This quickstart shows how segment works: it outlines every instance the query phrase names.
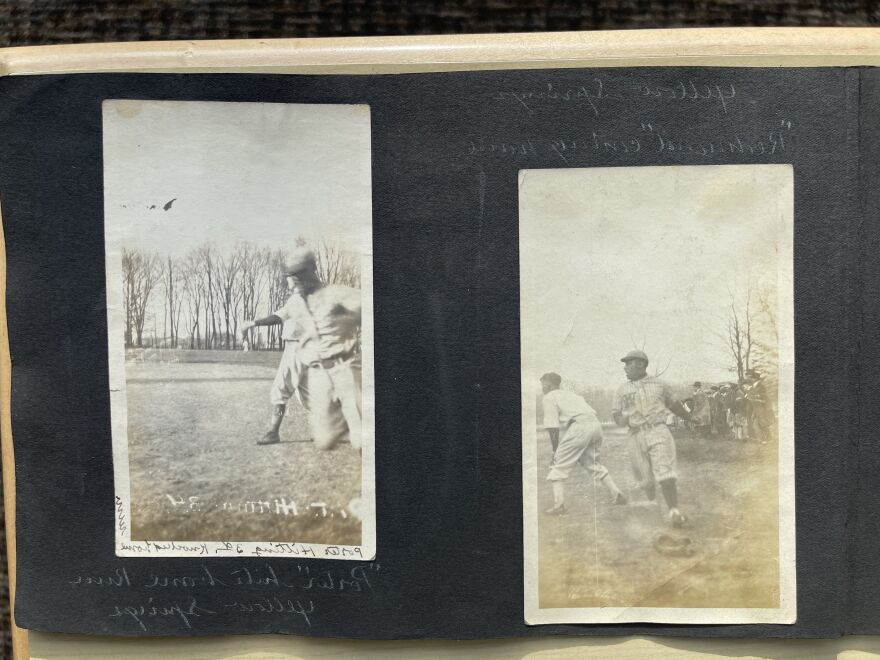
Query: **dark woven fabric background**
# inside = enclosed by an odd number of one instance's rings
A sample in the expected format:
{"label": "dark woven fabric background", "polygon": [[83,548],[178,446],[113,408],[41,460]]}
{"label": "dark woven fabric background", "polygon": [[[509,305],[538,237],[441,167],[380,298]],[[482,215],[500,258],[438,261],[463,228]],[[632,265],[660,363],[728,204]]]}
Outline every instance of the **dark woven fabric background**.
{"label": "dark woven fabric background", "polygon": [[0,3],[0,46],[110,41],[251,38],[549,31],[700,26],[848,26],[876,24],[880,18],[880,3],[866,0],[814,0],[802,2],[763,2],[756,0],[635,0],[580,2],[576,0],[557,0],[545,3],[534,0],[469,0],[461,2],[418,0],[407,3],[384,0],[363,0],[244,2],[205,0],[194,2],[152,2],[148,0],[82,2],[10,1]]}
{"label": "dark woven fabric background", "polygon": [[[556,31],[680,27],[763,26],[867,26],[880,24],[880,2],[861,0],[813,0],[801,2],[762,2],[758,0],[597,0],[593,2],[517,0],[472,0],[455,3],[438,0],[417,0],[407,3],[384,0],[360,0],[248,2],[205,0],[194,2],[157,2],[148,0],[79,2],[0,0],[0,47],[95,42],[206,39],[225,39]],[[0,603],[0,653],[10,658],[8,588],[6,569],[5,533],[0,527]]]}

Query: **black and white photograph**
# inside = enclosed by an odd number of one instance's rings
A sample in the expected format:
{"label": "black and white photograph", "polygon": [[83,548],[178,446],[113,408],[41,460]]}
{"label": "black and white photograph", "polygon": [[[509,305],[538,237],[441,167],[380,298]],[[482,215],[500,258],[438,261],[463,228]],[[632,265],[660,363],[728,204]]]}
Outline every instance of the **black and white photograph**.
{"label": "black and white photograph", "polygon": [[519,176],[525,617],[527,623],[793,623],[796,617],[794,530],[793,321],[793,173],[790,165],[720,165],[521,170]]}
{"label": "black and white photograph", "polygon": [[367,105],[333,105],[112,100],[103,103],[108,344],[116,502],[116,554],[120,556],[292,556],[360,560],[375,556],[374,426],[370,111]]}

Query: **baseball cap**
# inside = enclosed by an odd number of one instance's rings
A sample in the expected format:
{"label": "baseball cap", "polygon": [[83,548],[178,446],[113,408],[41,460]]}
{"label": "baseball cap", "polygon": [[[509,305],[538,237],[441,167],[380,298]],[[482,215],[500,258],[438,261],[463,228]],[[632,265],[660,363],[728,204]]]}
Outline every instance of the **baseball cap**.
{"label": "baseball cap", "polygon": [[632,350],[625,355],[620,361],[625,363],[636,359],[643,360],[647,364],[649,361],[647,355],[643,351],[639,350]]}
{"label": "baseball cap", "polygon": [[540,380],[549,382],[558,388],[560,385],[562,380],[560,375],[554,372],[548,372],[541,376]]}
{"label": "baseball cap", "polygon": [[315,269],[316,265],[316,260],[314,252],[310,249],[306,248],[296,248],[289,256],[284,265],[284,273],[287,275],[294,275],[302,271]]}

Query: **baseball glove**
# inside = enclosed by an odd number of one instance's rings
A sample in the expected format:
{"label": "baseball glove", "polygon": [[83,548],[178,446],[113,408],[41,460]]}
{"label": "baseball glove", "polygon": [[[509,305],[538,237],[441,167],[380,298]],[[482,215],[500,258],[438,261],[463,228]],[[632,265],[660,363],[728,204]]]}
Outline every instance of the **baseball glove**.
{"label": "baseball glove", "polygon": [[697,553],[693,545],[691,539],[687,537],[665,533],[662,533],[654,537],[653,544],[654,549],[659,553],[665,556],[674,557],[690,557]]}

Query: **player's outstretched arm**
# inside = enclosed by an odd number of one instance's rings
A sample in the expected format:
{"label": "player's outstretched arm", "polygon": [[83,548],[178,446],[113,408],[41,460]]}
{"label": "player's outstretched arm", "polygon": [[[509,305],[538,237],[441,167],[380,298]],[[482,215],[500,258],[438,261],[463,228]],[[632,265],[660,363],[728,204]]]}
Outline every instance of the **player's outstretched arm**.
{"label": "player's outstretched arm", "polygon": [[240,324],[242,336],[253,327],[262,326],[274,325],[283,323],[283,320],[275,314],[271,314],[269,315],[258,319],[244,320]]}

